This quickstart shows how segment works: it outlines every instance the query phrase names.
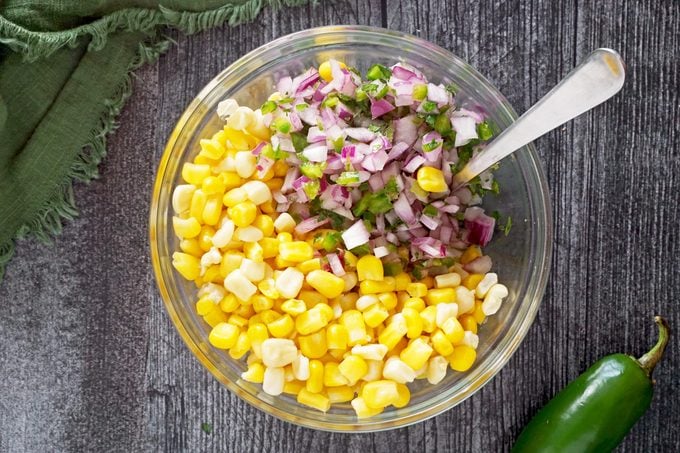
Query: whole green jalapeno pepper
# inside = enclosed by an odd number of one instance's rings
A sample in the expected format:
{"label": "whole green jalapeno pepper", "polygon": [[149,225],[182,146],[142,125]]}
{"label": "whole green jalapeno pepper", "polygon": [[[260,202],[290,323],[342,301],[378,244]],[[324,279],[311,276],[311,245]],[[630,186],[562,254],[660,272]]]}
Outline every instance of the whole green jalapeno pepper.
{"label": "whole green jalapeno pepper", "polygon": [[602,358],[560,392],[541,410],[534,417],[521,433],[512,449],[514,453],[531,452],[575,452],[582,453],[611,451],[618,445],[637,421],[647,411],[652,399],[654,382],[650,375],[661,358],[668,341],[670,330],[665,319],[656,316],[655,321],[659,329],[659,336],[657,344],[639,359],[623,354],[614,354]]}

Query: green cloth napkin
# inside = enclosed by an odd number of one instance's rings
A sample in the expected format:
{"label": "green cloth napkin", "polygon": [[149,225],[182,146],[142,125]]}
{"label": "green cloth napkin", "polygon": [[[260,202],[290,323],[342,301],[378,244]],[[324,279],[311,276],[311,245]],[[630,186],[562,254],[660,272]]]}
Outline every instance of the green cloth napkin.
{"label": "green cloth napkin", "polygon": [[14,251],[14,240],[31,235],[47,242],[62,230],[62,219],[73,219],[77,214],[71,185],[73,180],[88,181],[97,177],[97,167],[106,152],[106,135],[115,128],[115,119],[131,92],[130,73],[140,66],[155,59],[169,47],[170,41],[161,35],[164,26],[172,26],[189,34],[226,23],[233,25],[252,20],[264,6],[296,6],[308,0],[47,0],[0,0],[0,282]]}

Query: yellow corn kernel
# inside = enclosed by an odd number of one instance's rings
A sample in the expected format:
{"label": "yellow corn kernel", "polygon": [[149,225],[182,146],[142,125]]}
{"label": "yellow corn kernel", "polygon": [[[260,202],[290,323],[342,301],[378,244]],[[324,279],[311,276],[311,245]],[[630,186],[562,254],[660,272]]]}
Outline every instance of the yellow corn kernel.
{"label": "yellow corn kernel", "polygon": [[220,310],[215,310],[202,317],[209,326],[213,328],[217,325],[221,323],[227,323],[228,319],[226,314]]}
{"label": "yellow corn kernel", "polygon": [[205,272],[203,276],[203,281],[206,282],[220,283],[224,281],[220,274],[220,265],[211,265]]}
{"label": "yellow corn kernel", "polygon": [[485,320],[486,316],[482,308],[482,301],[475,301],[475,308],[473,314],[473,315],[475,319],[478,324],[482,324]]}
{"label": "yellow corn kernel", "polygon": [[471,347],[462,345],[454,347],[453,354],[448,357],[450,366],[453,370],[461,372],[466,371],[471,368],[476,358],[476,351]]}
{"label": "yellow corn kernel", "polygon": [[324,296],[328,298],[334,298],[339,296],[344,291],[344,280],[327,271],[319,270],[314,270],[307,274],[306,281],[315,289]]}
{"label": "yellow corn kernel", "polygon": [[406,291],[408,286],[411,282],[411,278],[409,274],[402,272],[394,277],[395,279],[395,290],[398,291]]}
{"label": "yellow corn kernel", "polygon": [[328,304],[324,303],[319,303],[321,304],[317,304],[314,308],[320,310],[329,321],[329,322],[334,319],[335,315],[333,308],[331,308]]}
{"label": "yellow corn kernel", "polygon": [[368,342],[365,324],[362,313],[357,310],[347,310],[340,316],[340,324],[345,326],[348,332],[348,346],[354,346],[358,344],[365,344]]}
{"label": "yellow corn kernel", "polygon": [[307,242],[301,241],[293,241],[289,242],[284,242],[279,245],[279,251],[281,258],[289,262],[300,263],[312,259],[314,254],[314,250]]}
{"label": "yellow corn kernel", "polygon": [[246,242],[243,247],[246,258],[247,258],[257,263],[264,261],[264,252],[262,246],[257,242]]}
{"label": "yellow corn kernel", "polygon": [[453,346],[446,336],[442,331],[438,329],[438,330],[431,335],[431,339],[432,345],[435,351],[439,354],[443,356],[447,356],[451,354],[454,350]]}
{"label": "yellow corn kernel", "polygon": [[294,317],[298,316],[306,312],[307,308],[304,301],[297,299],[289,299],[284,302],[281,306],[281,310],[286,313]]}
{"label": "yellow corn kernel", "polygon": [[350,293],[345,293],[334,299],[334,302],[341,306],[342,312],[356,308],[355,307],[355,304],[359,297],[358,293],[348,292]]}
{"label": "yellow corn kernel", "polygon": [[395,408],[400,408],[404,407],[409,403],[410,399],[410,390],[405,384],[397,383],[397,388],[399,396],[396,401],[392,403]]}
{"label": "yellow corn kernel", "polygon": [[356,267],[359,281],[369,280],[380,281],[384,280],[384,271],[382,263],[379,258],[372,255],[365,255],[357,260]]}
{"label": "yellow corn kernel", "polygon": [[418,297],[411,297],[413,298],[409,298],[403,303],[403,308],[412,308],[419,312],[425,309],[426,307],[425,301],[422,298]]}
{"label": "yellow corn kernel", "polygon": [[252,348],[256,356],[261,357],[261,346],[264,341],[269,338],[269,333],[267,328],[264,323],[256,323],[249,325],[247,330],[247,334]]}
{"label": "yellow corn kernel", "polygon": [[252,306],[255,312],[258,313],[271,309],[273,307],[274,303],[272,299],[261,294],[257,294],[252,296],[249,302]]}
{"label": "yellow corn kernel", "polygon": [[484,274],[470,274],[461,280],[461,284],[469,290],[474,291],[483,278],[484,278]]}
{"label": "yellow corn kernel", "polygon": [[302,289],[297,296],[300,300],[304,301],[308,309],[310,309],[315,306],[319,304],[328,304],[328,298],[316,291],[307,289]]}
{"label": "yellow corn kernel", "polygon": [[200,248],[205,252],[209,251],[212,247],[212,238],[215,234],[215,230],[212,226],[204,225],[201,230],[197,239]]}
{"label": "yellow corn kernel", "polygon": [[221,349],[228,349],[234,346],[236,343],[240,333],[240,328],[234,325],[222,322],[213,327],[209,335],[209,342],[215,347]]}
{"label": "yellow corn kernel", "polygon": [[248,200],[248,196],[246,191],[240,187],[235,187],[225,193],[222,200],[224,205],[229,208],[233,207],[239,204]]}
{"label": "yellow corn kernel", "polygon": [[223,129],[224,135],[231,145],[231,148],[243,150],[249,149],[249,145],[244,134],[242,132],[230,127],[226,126]]}
{"label": "yellow corn kernel", "polygon": [[416,338],[404,349],[400,352],[400,359],[414,370],[418,370],[426,364],[430,357],[434,349],[421,338]]}
{"label": "yellow corn kernel", "polygon": [[207,165],[211,166],[211,168],[214,167],[219,164],[219,161],[214,160],[207,157],[199,153],[195,158],[193,162],[194,164]]}
{"label": "yellow corn kernel", "polygon": [[188,239],[193,238],[199,235],[201,228],[199,221],[195,218],[191,217],[184,219],[177,217],[173,217],[172,221],[173,225],[173,229],[175,233],[179,238],[184,239]]}
{"label": "yellow corn kernel", "polygon": [[341,403],[351,401],[354,397],[355,394],[353,389],[348,386],[339,386],[326,389],[327,397],[331,403]]}
{"label": "yellow corn kernel", "polygon": [[448,185],[447,185],[442,171],[433,167],[421,167],[416,174],[416,180],[418,185],[423,191],[436,193],[448,191]]}
{"label": "yellow corn kernel", "polygon": [[289,169],[289,167],[285,160],[276,160],[273,166],[275,176],[280,177],[285,177]]}
{"label": "yellow corn kernel", "polygon": [[358,259],[354,254],[349,251],[346,251],[344,255],[344,261],[346,269],[355,269],[358,261]]}
{"label": "yellow corn kernel", "polygon": [[430,289],[425,297],[425,299],[429,305],[435,305],[441,303],[455,303],[457,300],[457,296],[454,288],[440,288],[438,289]]}
{"label": "yellow corn kernel", "polygon": [[320,258],[314,258],[304,261],[297,265],[297,267],[302,273],[307,274],[312,271],[321,269],[321,262]]}
{"label": "yellow corn kernel", "polygon": [[323,390],[324,386],[324,364],[319,360],[310,360],[309,365],[309,377],[306,382],[306,389],[310,392],[315,393],[319,393]]}
{"label": "yellow corn kernel", "polygon": [[273,236],[274,231],[274,223],[272,218],[268,215],[264,214],[260,214],[254,219],[253,225],[262,231],[265,237]]}
{"label": "yellow corn kernel", "polygon": [[234,207],[229,207],[227,211],[231,219],[237,227],[245,227],[250,225],[255,219],[257,215],[257,206],[252,202],[247,200],[232,206]]}
{"label": "yellow corn kernel", "polygon": [[348,332],[347,328],[343,325],[339,324],[333,324],[327,327],[327,345],[330,350],[339,350],[344,351],[347,349],[349,340],[348,336]]}
{"label": "yellow corn kernel", "polygon": [[201,155],[213,160],[217,160],[221,158],[227,151],[225,146],[217,140],[209,139],[201,139],[199,143],[201,148],[199,155]]}
{"label": "yellow corn kernel", "polygon": [[419,312],[415,308],[405,307],[401,312],[406,322],[407,328],[407,337],[411,339],[418,338],[421,334],[423,330],[423,322]]}
{"label": "yellow corn kernel", "polygon": [[452,287],[458,287],[461,283],[461,278],[459,274],[454,272],[449,272],[451,273],[442,274],[435,276],[435,285],[437,288]]}
{"label": "yellow corn kernel", "polygon": [[274,238],[265,237],[259,241],[259,243],[263,251],[263,259],[275,258],[278,254],[279,248],[279,241]]}
{"label": "yellow corn kernel", "polygon": [[220,264],[220,273],[223,278],[225,278],[233,271],[240,268],[244,256],[237,252],[228,251],[223,254],[221,263]]}
{"label": "yellow corn kernel", "polygon": [[342,374],[339,369],[339,364],[333,361],[325,362],[324,369],[324,387],[335,387],[348,385],[348,381]]}
{"label": "yellow corn kernel", "polygon": [[375,409],[368,406],[365,401],[362,397],[357,397],[352,400],[351,403],[352,406],[355,411],[357,418],[360,419],[367,418],[375,416],[379,414],[383,411],[383,408]]}
{"label": "yellow corn kernel", "polygon": [[173,259],[172,264],[175,269],[187,280],[194,280],[199,277],[201,267],[199,259],[195,256],[179,252],[174,252],[172,256]]}
{"label": "yellow corn kernel", "polygon": [[203,180],[201,188],[204,193],[208,195],[220,195],[220,205],[222,204],[221,197],[226,189],[224,182],[217,176],[209,176]]}
{"label": "yellow corn kernel", "polygon": [[391,380],[376,380],[378,381],[369,382],[364,385],[361,391],[361,395],[367,406],[374,409],[380,409],[392,404],[399,399],[399,394],[397,386],[397,383]]}
{"label": "yellow corn kernel", "polygon": [[193,238],[194,239],[184,239],[180,241],[180,248],[183,252],[196,257],[199,258],[203,255],[203,251],[200,247],[197,239]]}
{"label": "yellow corn kernel", "polygon": [[381,281],[367,280],[361,281],[360,286],[360,294],[375,294],[383,292],[391,292],[395,290],[395,281],[394,277],[386,277]]}
{"label": "yellow corn kernel", "polygon": [[226,313],[230,313],[235,311],[240,306],[240,302],[238,300],[235,295],[230,293],[225,296],[222,300],[219,305],[221,310]]}
{"label": "yellow corn kernel", "polygon": [[323,357],[326,353],[328,349],[325,330],[321,330],[310,335],[297,337],[300,346],[300,350],[307,358],[316,359]]}
{"label": "yellow corn kernel", "polygon": [[330,408],[331,402],[329,398],[320,393],[313,393],[304,388],[302,388],[297,395],[297,401],[298,403],[318,410],[323,412],[327,412]]}
{"label": "yellow corn kernel", "polygon": [[396,307],[398,302],[396,294],[393,292],[384,292],[386,293],[381,293],[377,295],[378,299],[383,306],[388,310],[392,310]]}
{"label": "yellow corn kernel", "polygon": [[353,385],[366,375],[368,371],[368,365],[364,359],[356,355],[351,354],[344,359],[339,365],[338,368],[340,372],[346,379],[350,385]]}
{"label": "yellow corn kernel", "polygon": [[262,321],[264,324],[268,324],[275,321],[276,320],[281,316],[278,312],[275,311],[270,309],[271,310],[266,310],[258,314],[261,316]]}
{"label": "yellow corn kernel", "polygon": [[203,222],[203,218],[202,216],[208,197],[201,189],[197,189],[194,193],[191,201],[189,215],[192,217],[196,218],[199,222]]}
{"label": "yellow corn kernel", "polygon": [[[477,258],[482,256],[481,248],[476,245],[471,245],[464,251],[460,258],[460,264],[467,264]],[[473,288],[468,288],[471,289]]]}
{"label": "yellow corn kernel", "polygon": [[285,260],[279,255],[277,255],[274,260],[274,266],[273,266],[275,269],[284,270],[288,268],[294,268],[294,267],[296,263],[290,262]]}
{"label": "yellow corn kernel", "polygon": [[285,243],[293,241],[293,238],[291,233],[287,232],[283,231],[285,232],[279,232],[276,237],[279,242],[279,248],[282,243]]}
{"label": "yellow corn kernel", "polygon": [[364,320],[366,325],[372,328],[376,327],[379,325],[389,317],[389,312],[381,303],[377,303],[372,305],[365,311],[363,313]]}
{"label": "yellow corn kernel", "polygon": [[267,324],[268,329],[272,336],[276,338],[284,338],[289,336],[293,332],[294,328],[294,322],[292,318],[289,314],[285,314],[276,320]]}
{"label": "yellow corn kernel", "polygon": [[424,297],[428,292],[426,285],[422,283],[410,283],[407,285],[406,292],[412,297]]}
{"label": "yellow corn kernel", "polygon": [[324,312],[316,307],[314,307],[297,316],[295,323],[296,330],[302,335],[308,335],[323,328],[328,324],[329,320]]}
{"label": "yellow corn kernel", "polygon": [[464,338],[464,330],[458,319],[454,318],[449,318],[441,325],[441,329],[452,344],[455,345],[459,344]]}
{"label": "yellow corn kernel", "polygon": [[251,346],[246,331],[241,331],[235,345],[229,350],[229,354],[232,359],[237,360],[241,359],[244,355],[250,351]]}
{"label": "yellow corn kernel", "polygon": [[388,347],[388,351],[394,349],[401,339],[403,339],[409,329],[402,314],[397,314],[392,317],[390,322],[378,336],[378,342]]}
{"label": "yellow corn kernel", "polygon": [[244,327],[248,325],[248,321],[245,317],[238,314],[238,311],[244,307],[242,305],[237,311],[237,312],[231,314],[229,317],[227,322],[238,327]]}
{"label": "yellow corn kernel", "polygon": [[466,314],[458,318],[465,331],[470,331],[475,334],[477,334],[478,327],[477,322],[473,314]]}
{"label": "yellow corn kernel", "polygon": [[426,276],[426,277],[419,281],[424,284],[425,284],[428,289],[430,289],[434,287],[435,286],[435,282],[434,278],[430,276]]}
{"label": "yellow corn kernel", "polygon": [[260,211],[265,214],[271,215],[275,213],[276,211],[276,207],[273,200],[269,200],[269,201],[263,203],[259,205]]}
{"label": "yellow corn kernel", "polygon": [[[304,390],[304,385],[305,385],[302,381],[296,380],[292,380],[294,381],[284,382],[283,393],[293,395],[299,395],[300,391]],[[317,395],[320,396],[322,395]]]}
{"label": "yellow corn kernel", "polygon": [[212,196],[207,199],[204,206],[202,213],[202,218],[204,223],[208,225],[217,225],[220,219],[222,211],[222,202],[217,196]]}
{"label": "yellow corn kernel", "polygon": [[261,363],[254,363],[249,366],[247,370],[241,374],[241,378],[248,382],[261,384],[263,382],[265,369],[264,365]]}
{"label": "yellow corn kernel", "polygon": [[282,178],[275,178],[275,173],[271,172],[273,173],[268,172],[265,176],[268,178],[264,179],[263,177],[265,183],[270,190],[270,191],[274,192],[275,191],[280,190],[283,185],[284,181]]}
{"label": "yellow corn kernel", "polygon": [[352,290],[356,285],[358,281],[358,279],[356,274],[357,273],[349,271],[351,272],[345,272],[345,274],[341,277],[345,283],[344,289],[343,290],[344,292],[348,292]]}
{"label": "yellow corn kernel", "polygon": [[[330,82],[333,78],[332,72],[331,65],[329,61],[323,61],[319,66],[318,72],[320,77],[327,82]],[[347,66],[341,62],[337,62],[340,67],[344,69]]]}
{"label": "yellow corn kernel", "polygon": [[428,333],[432,333],[436,328],[436,318],[437,306],[428,306],[419,313],[421,318],[423,322],[423,331]]}
{"label": "yellow corn kernel", "polygon": [[[224,189],[223,191],[230,190],[237,187],[241,186],[243,181],[237,173],[233,172],[223,172],[218,175],[218,177]],[[225,203],[226,206],[230,206],[228,205]],[[224,204],[224,197],[223,202]]]}
{"label": "yellow corn kernel", "polygon": [[204,316],[211,312],[217,308],[217,306],[208,296],[204,296],[196,302],[196,311],[199,316]]}
{"label": "yellow corn kernel", "polygon": [[182,168],[182,177],[187,183],[197,185],[195,186],[200,186],[205,178],[211,175],[211,169],[210,165],[204,164],[199,164],[185,163]]}

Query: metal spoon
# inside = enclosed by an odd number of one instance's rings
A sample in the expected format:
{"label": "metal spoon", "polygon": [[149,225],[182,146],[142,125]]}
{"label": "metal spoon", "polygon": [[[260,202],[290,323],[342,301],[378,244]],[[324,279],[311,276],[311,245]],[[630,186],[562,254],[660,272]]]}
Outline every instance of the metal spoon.
{"label": "metal spoon", "polygon": [[561,125],[600,104],[614,95],[622,88],[625,78],[624,62],[616,51],[605,48],[600,48],[591,53],[585,60],[565,77],[548,93],[505,130],[482,151],[469,161],[465,167],[453,177],[452,190],[457,189],[479,174],[515,151]]}

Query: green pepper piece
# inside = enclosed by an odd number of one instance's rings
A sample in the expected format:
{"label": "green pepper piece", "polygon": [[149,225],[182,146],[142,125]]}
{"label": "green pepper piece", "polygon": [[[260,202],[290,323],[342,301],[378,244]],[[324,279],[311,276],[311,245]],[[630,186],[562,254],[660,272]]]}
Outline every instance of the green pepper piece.
{"label": "green pepper piece", "polygon": [[385,263],[383,264],[384,270],[384,275],[387,276],[395,276],[403,272],[403,267],[401,263],[399,262],[388,262],[390,263]]}
{"label": "green pepper piece", "polygon": [[661,358],[668,341],[669,327],[665,319],[656,316],[655,321],[659,329],[659,339],[655,346],[639,359],[623,354],[612,354],[601,359],[565,388],[538,413],[523,430],[513,448],[512,452],[604,452],[613,450],[622,440],[637,421],[647,410],[652,400],[653,388],[652,371]]}

